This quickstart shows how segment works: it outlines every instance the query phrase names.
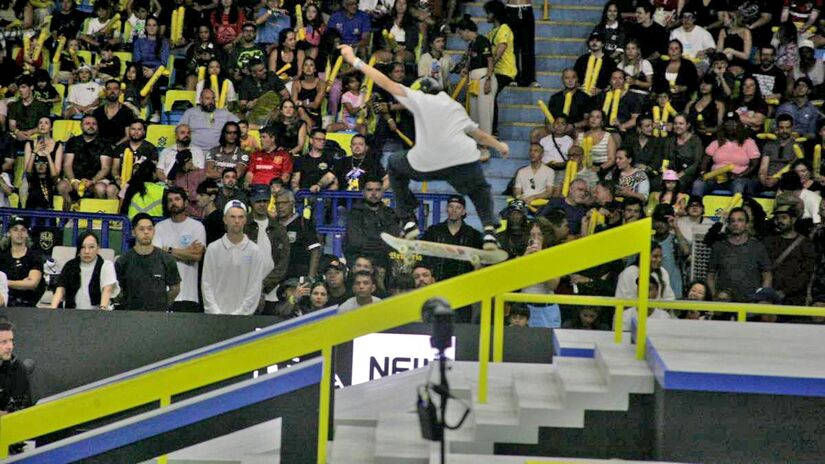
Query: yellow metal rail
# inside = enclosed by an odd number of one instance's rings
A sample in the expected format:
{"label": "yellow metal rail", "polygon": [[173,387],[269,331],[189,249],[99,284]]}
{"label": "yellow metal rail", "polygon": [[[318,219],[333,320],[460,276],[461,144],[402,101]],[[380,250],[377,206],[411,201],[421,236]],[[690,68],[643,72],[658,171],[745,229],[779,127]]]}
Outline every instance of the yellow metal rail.
{"label": "yellow metal rail", "polygon": [[[328,426],[332,347],[371,333],[379,332],[420,320],[420,309],[426,300],[436,296],[445,298],[455,309],[481,301],[482,305],[482,324],[480,328],[479,377],[479,395],[482,402],[486,400],[492,308],[492,297],[638,253],[643,263],[649,262],[651,221],[647,219],[486,268],[348,312],[324,319],[247,343],[122,381],[106,385],[0,417],[0,457],[6,457],[9,444],[19,442],[78,425],[147,404],[168,405],[175,395],[248,373],[261,368],[312,352],[321,351],[325,361],[319,410],[318,463],[325,463]],[[640,288],[646,288],[648,273],[642,267]],[[646,307],[646,290],[635,304],[640,308]],[[502,324],[504,319],[500,313],[495,319]]]}

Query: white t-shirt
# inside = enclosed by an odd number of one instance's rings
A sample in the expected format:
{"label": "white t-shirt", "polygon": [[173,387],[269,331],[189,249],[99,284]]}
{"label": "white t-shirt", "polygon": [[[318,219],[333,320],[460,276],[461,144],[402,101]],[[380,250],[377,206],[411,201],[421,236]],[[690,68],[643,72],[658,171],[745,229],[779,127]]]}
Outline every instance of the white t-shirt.
{"label": "white t-shirt", "polygon": [[[176,161],[178,150],[176,145],[171,146],[163,149],[160,154],[157,165],[157,169],[162,169],[167,176]],[[205,154],[201,148],[191,145],[188,148],[192,155],[193,164],[199,169],[205,169]]]}
{"label": "white t-shirt", "polygon": [[5,307],[8,303],[8,283],[6,274],[0,271],[0,297],[3,301],[0,301],[0,307]]}
{"label": "white t-shirt", "polygon": [[[169,247],[178,248],[186,248],[196,241],[206,245],[206,235],[204,226],[197,220],[188,217],[178,224],[169,219],[164,220],[156,225],[153,245],[165,250]],[[181,289],[175,301],[184,301],[199,302],[198,291],[198,278],[199,262],[189,263],[181,261],[175,261],[181,278]]]}
{"label": "white t-shirt", "polygon": [[204,311],[208,314],[251,315],[257,310],[261,295],[265,268],[265,261],[260,248],[245,235],[240,243],[234,244],[224,235],[221,239],[214,241],[208,246],[204,260],[204,269],[202,279],[202,290],[204,301]]}
{"label": "white t-shirt", "polygon": [[[9,198],[1,188],[0,190],[0,207],[11,207]],[[12,181],[8,173],[4,172],[0,174],[0,179],[9,187],[13,186]]]}
{"label": "white t-shirt", "polygon": [[88,106],[95,102],[99,97],[103,86],[93,81],[85,83],[79,83],[73,84],[69,87],[68,94],[66,98],[67,102],[82,106]]}
{"label": "white t-shirt", "polygon": [[545,191],[552,188],[554,183],[554,170],[543,164],[535,171],[529,165],[522,168],[517,172],[514,186],[521,188],[523,196],[531,196]]}
{"label": "white t-shirt", "polygon": [[683,52],[686,57],[696,57],[697,53],[709,49],[716,49],[716,44],[712,36],[707,30],[700,26],[694,26],[693,30],[688,32],[682,27],[673,30],[670,35],[670,40],[679,40],[683,46]]}
{"label": "white t-shirt", "polygon": [[544,148],[544,153],[542,159],[542,163],[556,162],[561,163],[566,161],[568,152],[575,141],[569,136],[565,135],[561,137],[555,137],[555,144],[553,135],[547,135],[538,142]]}
{"label": "white t-shirt", "polygon": [[[359,304],[355,296],[353,296],[345,301],[339,305],[339,310],[338,308],[339,313],[346,311],[350,311],[361,307],[362,305]],[[371,296],[372,300],[370,304],[382,301],[379,297]]]}
{"label": "white t-shirt", "polygon": [[819,224],[821,222],[821,218],[819,214],[820,204],[822,200],[821,196],[817,193],[807,189],[803,189],[798,197],[802,200],[804,207],[804,211],[803,218],[811,218],[815,224]]}
{"label": "white t-shirt", "polygon": [[445,91],[433,96],[401,86],[406,96],[395,96],[414,116],[416,143],[407,154],[407,158],[412,168],[420,172],[429,172],[478,161],[480,154],[475,140],[467,135],[480,127],[468,115],[463,106],[454,100]]}
{"label": "white t-shirt", "polygon": [[[87,310],[92,309],[99,309],[93,306],[88,289],[94,270],[96,262],[88,263],[80,262],[80,287],[75,295],[75,308]],[[119,288],[114,263],[104,259],[100,274],[100,288],[101,292],[107,285],[115,285],[111,295],[112,299],[119,294]]]}

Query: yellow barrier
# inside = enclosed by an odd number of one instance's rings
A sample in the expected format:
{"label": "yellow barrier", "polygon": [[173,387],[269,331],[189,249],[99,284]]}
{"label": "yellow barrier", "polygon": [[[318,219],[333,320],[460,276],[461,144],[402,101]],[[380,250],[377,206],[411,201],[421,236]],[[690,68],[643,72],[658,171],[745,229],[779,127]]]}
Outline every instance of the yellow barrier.
{"label": "yellow barrier", "polygon": [[[455,309],[482,301],[482,315],[479,346],[479,401],[486,402],[492,308],[492,297],[611,261],[639,253],[643,263],[649,263],[651,220],[647,219],[623,226],[441,282],[348,312],[152,372],[76,394],[0,417],[0,458],[7,456],[9,445],[88,422],[147,404],[167,404],[173,396],[234,377],[247,374],[257,369],[320,350],[326,361],[320,394],[318,444],[318,463],[326,462],[326,443],[328,438],[330,369],[332,347],[371,333],[379,332],[420,320],[420,309],[425,301],[433,297],[444,297]],[[640,300],[633,302],[645,316],[647,304],[646,292],[649,270],[643,265],[640,276]],[[500,326],[504,324],[501,311],[496,319]],[[495,330],[500,339],[504,330],[499,327]],[[644,353],[644,337],[638,343]],[[638,325],[643,332],[645,317]],[[501,346],[496,354],[500,358]]]}

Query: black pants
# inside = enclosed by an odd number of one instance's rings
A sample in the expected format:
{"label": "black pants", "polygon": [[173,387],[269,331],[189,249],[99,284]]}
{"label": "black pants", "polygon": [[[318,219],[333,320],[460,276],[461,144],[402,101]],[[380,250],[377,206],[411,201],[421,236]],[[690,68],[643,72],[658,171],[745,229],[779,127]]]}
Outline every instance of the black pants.
{"label": "black pants", "polygon": [[[517,82],[519,86],[525,87],[530,85],[536,81],[535,48],[535,21],[532,5],[525,5],[525,7],[507,7],[507,23],[512,30],[514,35],[514,50],[516,57],[518,72]],[[499,88],[504,87],[499,80]]]}
{"label": "black pants", "polygon": [[498,95],[514,80],[508,76],[501,74],[495,73],[498,85],[495,98],[494,109],[493,128],[493,132],[496,136],[498,133],[499,110]]}

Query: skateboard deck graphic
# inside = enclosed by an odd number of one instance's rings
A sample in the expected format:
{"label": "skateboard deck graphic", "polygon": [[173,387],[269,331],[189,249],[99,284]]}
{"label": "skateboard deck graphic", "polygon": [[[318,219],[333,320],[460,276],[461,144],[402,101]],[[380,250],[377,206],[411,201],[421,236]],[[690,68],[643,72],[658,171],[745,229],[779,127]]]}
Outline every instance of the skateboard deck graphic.
{"label": "skateboard deck graphic", "polygon": [[403,255],[413,255],[418,254],[433,257],[467,261],[474,264],[494,264],[506,260],[508,256],[507,252],[501,249],[495,250],[486,250],[463,246],[453,245],[420,240],[410,240],[396,237],[386,233],[382,233],[381,238],[391,247],[397,250]]}

